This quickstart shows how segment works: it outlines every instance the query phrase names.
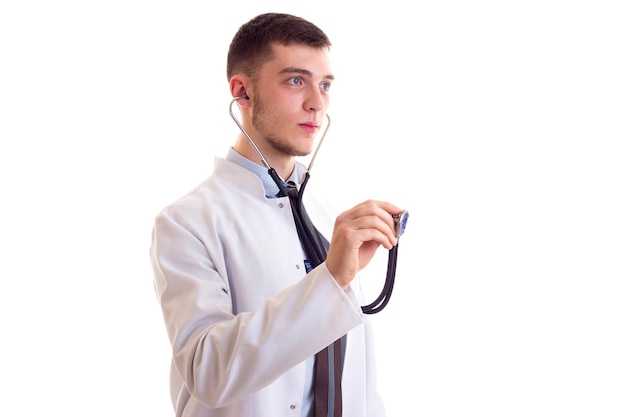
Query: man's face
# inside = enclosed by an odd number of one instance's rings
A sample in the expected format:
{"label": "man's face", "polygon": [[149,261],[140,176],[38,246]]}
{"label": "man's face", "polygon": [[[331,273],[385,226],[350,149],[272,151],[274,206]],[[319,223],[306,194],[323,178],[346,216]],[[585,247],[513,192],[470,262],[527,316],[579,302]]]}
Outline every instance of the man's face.
{"label": "man's face", "polygon": [[274,45],[275,58],[261,66],[250,93],[252,109],[252,127],[256,133],[255,138],[263,142],[259,144],[267,152],[276,156],[306,156],[312,151],[315,138],[322,126],[329,102],[329,90],[333,77],[330,67],[329,55],[327,48],[317,49],[300,45],[285,46]]}

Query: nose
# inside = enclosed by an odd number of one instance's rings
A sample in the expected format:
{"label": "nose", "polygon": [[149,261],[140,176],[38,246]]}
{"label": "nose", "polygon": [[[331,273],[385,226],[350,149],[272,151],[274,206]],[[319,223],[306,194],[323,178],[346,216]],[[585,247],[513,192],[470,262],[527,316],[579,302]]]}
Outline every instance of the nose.
{"label": "nose", "polygon": [[325,100],[320,89],[315,87],[316,88],[311,88],[307,94],[304,104],[305,109],[309,111],[322,111],[325,105]]}

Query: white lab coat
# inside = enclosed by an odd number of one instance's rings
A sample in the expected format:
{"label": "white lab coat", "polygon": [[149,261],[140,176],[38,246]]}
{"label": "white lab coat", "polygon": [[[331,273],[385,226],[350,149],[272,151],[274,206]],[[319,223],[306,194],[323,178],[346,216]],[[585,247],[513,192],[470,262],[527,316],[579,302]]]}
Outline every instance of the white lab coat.
{"label": "white lab coat", "polygon": [[[323,263],[305,277],[302,252],[287,197],[268,199],[258,177],[236,164],[217,158],[213,175],[191,192],[165,209],[156,217],[151,252],[155,286],[172,348],[171,394],[177,417],[300,417],[305,383],[307,359],[348,332],[342,383],[344,417],[385,417],[385,410],[376,389],[375,359],[369,322],[359,307],[363,302],[357,279],[345,290],[338,286]],[[306,190],[305,207],[316,226],[328,239],[331,235],[334,219]]]}

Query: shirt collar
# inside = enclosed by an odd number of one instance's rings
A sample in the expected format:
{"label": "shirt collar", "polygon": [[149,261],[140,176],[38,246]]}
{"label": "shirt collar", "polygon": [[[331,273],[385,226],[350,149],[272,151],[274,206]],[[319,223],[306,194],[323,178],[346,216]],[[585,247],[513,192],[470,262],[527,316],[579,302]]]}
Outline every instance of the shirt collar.
{"label": "shirt collar", "polygon": [[[266,197],[273,198],[278,194],[280,190],[268,172],[268,169],[248,159],[237,152],[230,146],[225,159],[238,165],[246,169],[254,174],[262,181],[264,188]],[[300,184],[300,172],[299,166],[296,162],[295,168],[287,181],[292,181],[299,186]]]}

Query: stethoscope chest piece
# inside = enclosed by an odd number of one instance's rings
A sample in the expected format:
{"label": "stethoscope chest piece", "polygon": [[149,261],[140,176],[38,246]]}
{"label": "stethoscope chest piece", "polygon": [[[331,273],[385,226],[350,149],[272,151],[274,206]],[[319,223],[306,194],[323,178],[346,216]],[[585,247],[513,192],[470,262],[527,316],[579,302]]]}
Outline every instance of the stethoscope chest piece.
{"label": "stethoscope chest piece", "polygon": [[395,230],[396,232],[396,237],[398,238],[404,234],[409,215],[409,213],[407,210],[403,210],[402,212],[396,215],[393,215],[394,220],[396,224]]}

